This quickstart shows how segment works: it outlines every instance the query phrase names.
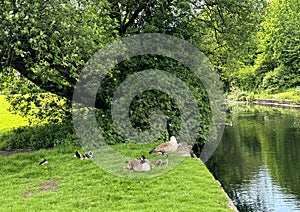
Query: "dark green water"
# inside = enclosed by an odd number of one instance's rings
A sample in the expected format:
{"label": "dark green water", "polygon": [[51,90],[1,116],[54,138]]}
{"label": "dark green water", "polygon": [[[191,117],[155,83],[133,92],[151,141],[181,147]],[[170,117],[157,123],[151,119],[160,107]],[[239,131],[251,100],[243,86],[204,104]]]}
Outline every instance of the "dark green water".
{"label": "dark green water", "polygon": [[223,187],[240,211],[300,211],[300,111],[290,110],[268,109],[260,107],[242,107],[237,108],[233,108],[232,118],[233,126],[226,126],[221,142],[212,158],[206,164],[207,166],[214,175],[221,183]]}

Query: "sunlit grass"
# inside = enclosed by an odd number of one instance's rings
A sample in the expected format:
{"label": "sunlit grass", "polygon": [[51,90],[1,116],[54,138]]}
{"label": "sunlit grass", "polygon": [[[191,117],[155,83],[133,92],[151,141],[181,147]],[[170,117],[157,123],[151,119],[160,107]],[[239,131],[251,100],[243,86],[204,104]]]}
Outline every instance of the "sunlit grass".
{"label": "sunlit grass", "polygon": [[[227,205],[227,200],[219,187],[203,163],[196,159],[188,158],[184,159],[177,167],[165,174],[152,178],[131,179],[114,176],[102,170],[92,160],[79,160],[73,157],[73,150],[64,150],[54,149],[52,150],[42,150],[35,152],[18,154],[7,157],[0,157],[0,170],[2,177],[0,184],[1,188],[0,211],[79,211],[83,210],[98,211],[230,211]],[[54,182],[58,185],[53,188],[46,190],[41,187],[41,184],[46,184],[49,182]],[[45,157],[49,162],[49,165],[38,167],[37,163]]]}
{"label": "sunlit grass", "polygon": [[297,102],[295,103],[300,103],[300,90],[296,89],[298,88],[292,88],[294,89],[289,89],[285,91],[279,93],[273,94],[261,93],[263,94],[256,95],[256,98],[275,99],[276,100],[282,101],[287,100],[291,100]]}
{"label": "sunlit grass", "polygon": [[24,118],[18,115],[12,113],[8,111],[9,106],[10,107],[9,103],[5,100],[5,96],[1,95],[0,96],[0,133],[6,130],[10,129],[14,127],[23,126],[28,124],[28,121]]}
{"label": "sunlit grass", "polygon": [[[10,113],[8,110],[10,106],[9,103],[5,100],[5,96],[1,95],[0,96],[0,134],[6,131],[15,127],[23,126],[28,125],[28,121],[24,118],[18,115]],[[0,149],[4,144],[0,139]]]}

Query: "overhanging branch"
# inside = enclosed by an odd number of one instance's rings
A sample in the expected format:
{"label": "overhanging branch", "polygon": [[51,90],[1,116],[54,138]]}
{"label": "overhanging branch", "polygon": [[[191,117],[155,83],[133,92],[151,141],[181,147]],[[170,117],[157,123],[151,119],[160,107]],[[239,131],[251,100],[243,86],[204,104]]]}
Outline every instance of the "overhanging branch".
{"label": "overhanging branch", "polygon": [[60,84],[57,83],[49,80],[46,82],[45,82],[41,79],[38,77],[31,71],[27,69],[26,68],[25,64],[19,57],[17,61],[16,59],[11,65],[11,67],[18,71],[20,74],[39,87],[44,90],[63,97],[67,98],[68,100],[72,100],[73,96],[73,87],[68,86]]}

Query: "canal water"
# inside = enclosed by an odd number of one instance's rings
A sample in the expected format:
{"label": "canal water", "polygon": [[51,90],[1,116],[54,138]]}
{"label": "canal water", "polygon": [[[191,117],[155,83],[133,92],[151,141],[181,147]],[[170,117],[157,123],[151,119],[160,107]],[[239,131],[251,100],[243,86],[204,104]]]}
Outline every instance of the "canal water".
{"label": "canal water", "polygon": [[278,211],[282,212],[295,211],[300,211],[300,111],[289,109],[273,109],[262,107],[245,107],[238,106],[230,108],[232,111],[230,119],[234,125],[226,127],[222,139],[215,153],[206,164],[217,180],[220,181],[223,187],[235,204],[239,211]]}

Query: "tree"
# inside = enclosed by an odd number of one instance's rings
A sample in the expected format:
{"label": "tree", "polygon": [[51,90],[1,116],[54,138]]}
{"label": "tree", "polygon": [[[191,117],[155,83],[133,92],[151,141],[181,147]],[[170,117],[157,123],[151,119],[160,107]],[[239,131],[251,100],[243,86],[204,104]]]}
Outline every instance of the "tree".
{"label": "tree", "polygon": [[[70,107],[66,104],[72,100],[72,93],[80,72],[86,62],[96,51],[117,38],[134,34],[150,32],[155,32],[173,35],[189,41],[209,56],[216,68],[221,71],[229,64],[234,55],[244,57],[240,47],[248,40],[247,33],[253,31],[264,4],[264,0],[239,1],[233,0],[223,0],[219,1],[211,0],[202,1],[196,0],[128,0],[124,1],[108,0],[98,1],[84,0],[80,1],[74,0],[59,0],[55,1],[33,0],[18,1],[14,0],[1,0],[0,15],[1,19],[0,28],[0,73],[4,82],[16,82],[13,89],[17,89],[17,93],[28,95],[14,96],[11,100],[17,108],[28,112],[29,105],[24,102],[32,102],[42,104],[38,99],[46,92],[52,93],[59,99],[55,102],[61,102],[61,97],[65,102],[66,111]],[[114,91],[124,78],[135,71],[136,67],[145,68],[166,67],[167,71],[173,71],[182,77],[198,94],[198,103],[202,105],[205,123],[203,128],[203,132],[210,122],[209,105],[205,92],[199,83],[195,82],[192,76],[188,74],[184,74],[186,69],[175,61],[153,56],[144,55],[125,61],[117,66],[113,74],[105,79],[106,84],[98,93],[96,107],[107,115],[110,108],[110,101]],[[168,107],[171,103],[170,97],[164,106]],[[40,96],[36,98],[33,97],[37,92]],[[139,98],[140,103],[145,99]],[[147,94],[145,98],[151,99]],[[162,100],[168,98],[162,96]],[[174,115],[178,110],[174,109]],[[147,126],[147,122],[141,126]],[[47,117],[52,115],[47,113]]]}
{"label": "tree", "polygon": [[238,49],[241,44],[241,36],[245,37],[247,33],[240,33],[240,30],[251,30],[250,26],[255,16],[252,15],[256,5],[261,4],[261,1],[157,1],[153,0],[137,1],[117,1],[113,0],[96,2],[90,1],[67,1],[63,0],[55,1],[26,1],[5,0],[1,2],[1,40],[0,52],[1,64],[0,69],[1,73],[9,74],[13,68],[42,89],[71,100],[73,87],[76,82],[78,74],[85,63],[95,51],[119,36],[124,36],[129,34],[147,32],[158,32],[176,35],[191,41],[209,52],[206,54],[216,54],[216,50],[232,48]]}
{"label": "tree", "polygon": [[72,99],[72,90],[78,76],[79,71],[92,54],[99,48],[112,40],[115,26],[109,16],[108,3],[104,1],[97,3],[82,2],[81,4],[70,1],[2,1],[1,6],[1,44],[0,48],[1,62],[0,70],[6,74],[10,74],[12,69],[17,70],[21,75],[29,80],[42,89],[68,99]]}
{"label": "tree", "polygon": [[300,6],[299,2],[294,0],[273,0],[269,3],[268,12],[264,21],[261,25],[262,29],[259,33],[259,42],[258,51],[259,53],[252,68],[256,83],[256,88],[257,88],[271,92],[276,92],[285,89],[294,87],[299,84],[300,80],[299,76],[300,60],[298,56],[300,53],[300,30],[299,28],[300,20],[299,16]]}

